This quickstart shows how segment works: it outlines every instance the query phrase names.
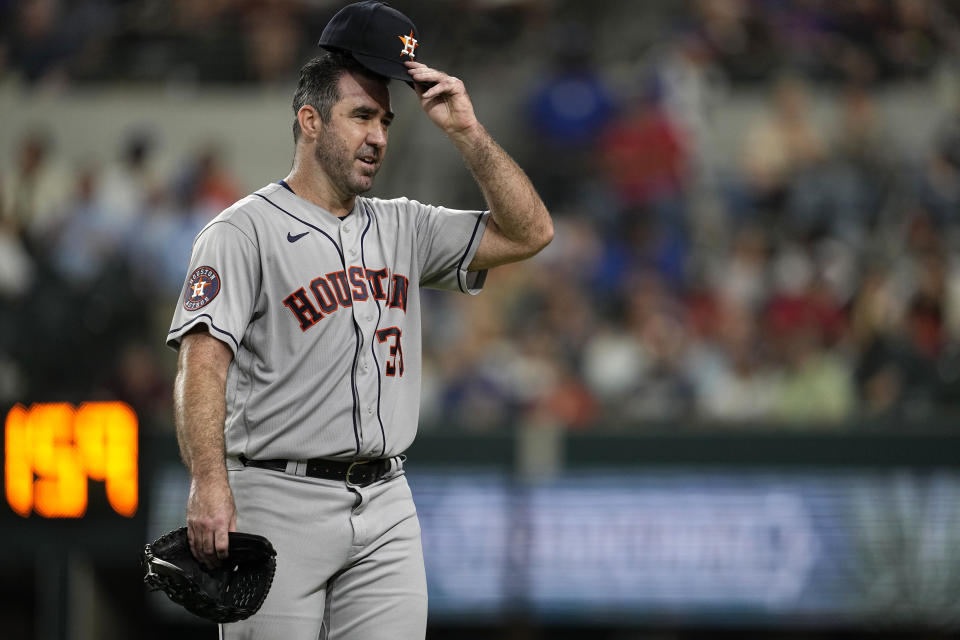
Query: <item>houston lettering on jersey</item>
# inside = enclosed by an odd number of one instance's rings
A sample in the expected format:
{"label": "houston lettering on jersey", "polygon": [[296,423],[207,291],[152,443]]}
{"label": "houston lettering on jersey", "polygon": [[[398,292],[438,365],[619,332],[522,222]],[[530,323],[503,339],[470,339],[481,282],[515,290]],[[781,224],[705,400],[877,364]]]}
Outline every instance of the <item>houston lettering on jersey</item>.
{"label": "houston lettering on jersey", "polygon": [[284,305],[292,312],[302,331],[306,331],[324,317],[342,308],[351,307],[354,301],[362,302],[372,295],[375,300],[385,301],[388,308],[396,308],[406,311],[408,295],[409,280],[405,275],[390,272],[386,269],[373,270],[351,265],[346,271],[338,271],[314,278],[309,284],[293,292],[283,300]]}

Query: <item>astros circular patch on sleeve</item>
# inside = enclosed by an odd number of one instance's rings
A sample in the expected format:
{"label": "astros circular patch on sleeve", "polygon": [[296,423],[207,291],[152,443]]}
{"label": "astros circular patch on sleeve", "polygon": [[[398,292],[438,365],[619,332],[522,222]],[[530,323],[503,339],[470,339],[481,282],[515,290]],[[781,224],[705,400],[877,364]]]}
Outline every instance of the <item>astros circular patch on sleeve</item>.
{"label": "astros circular patch on sleeve", "polygon": [[202,266],[193,271],[188,280],[185,289],[183,307],[189,311],[195,311],[205,306],[214,299],[219,292],[221,284],[219,275],[212,267]]}

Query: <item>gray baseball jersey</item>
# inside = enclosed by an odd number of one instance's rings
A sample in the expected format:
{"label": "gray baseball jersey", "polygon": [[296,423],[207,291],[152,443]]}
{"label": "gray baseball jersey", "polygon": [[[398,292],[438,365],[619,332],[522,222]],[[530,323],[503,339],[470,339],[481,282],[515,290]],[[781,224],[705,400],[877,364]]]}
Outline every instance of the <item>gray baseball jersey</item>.
{"label": "gray baseball jersey", "polygon": [[355,458],[392,456],[403,452],[413,440],[418,425],[421,373],[421,325],[420,286],[476,294],[482,287],[487,272],[467,272],[489,219],[487,212],[450,210],[405,199],[386,200],[358,197],[353,212],[341,219],[274,183],[241,200],[211,221],[195,239],[182,299],[174,315],[166,343],[176,349],[185,333],[201,323],[234,352],[227,376],[225,439],[227,456],[257,459]]}

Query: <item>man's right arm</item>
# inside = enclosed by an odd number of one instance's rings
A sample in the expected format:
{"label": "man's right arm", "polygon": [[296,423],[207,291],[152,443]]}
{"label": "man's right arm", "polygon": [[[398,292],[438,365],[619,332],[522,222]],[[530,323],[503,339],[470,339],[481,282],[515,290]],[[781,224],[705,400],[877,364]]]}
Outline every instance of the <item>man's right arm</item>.
{"label": "man's right arm", "polygon": [[219,564],[219,559],[227,557],[228,532],[236,529],[236,509],[227,478],[224,449],[225,391],[228,368],[233,356],[229,347],[210,335],[202,325],[184,336],[179,349],[177,374],[174,391],[174,401],[176,432],[182,458],[190,474],[191,484],[187,507],[187,521],[188,537],[193,554],[198,560],[211,567]]}

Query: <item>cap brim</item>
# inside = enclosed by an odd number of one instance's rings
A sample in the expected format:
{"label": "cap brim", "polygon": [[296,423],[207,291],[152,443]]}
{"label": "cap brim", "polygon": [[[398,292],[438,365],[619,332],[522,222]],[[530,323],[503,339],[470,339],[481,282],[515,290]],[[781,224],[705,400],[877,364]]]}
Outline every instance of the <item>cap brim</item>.
{"label": "cap brim", "polygon": [[413,88],[413,79],[409,74],[407,68],[402,61],[396,61],[388,60],[378,57],[355,52],[351,52],[352,56],[362,65],[373,72],[386,77],[403,81]]}

